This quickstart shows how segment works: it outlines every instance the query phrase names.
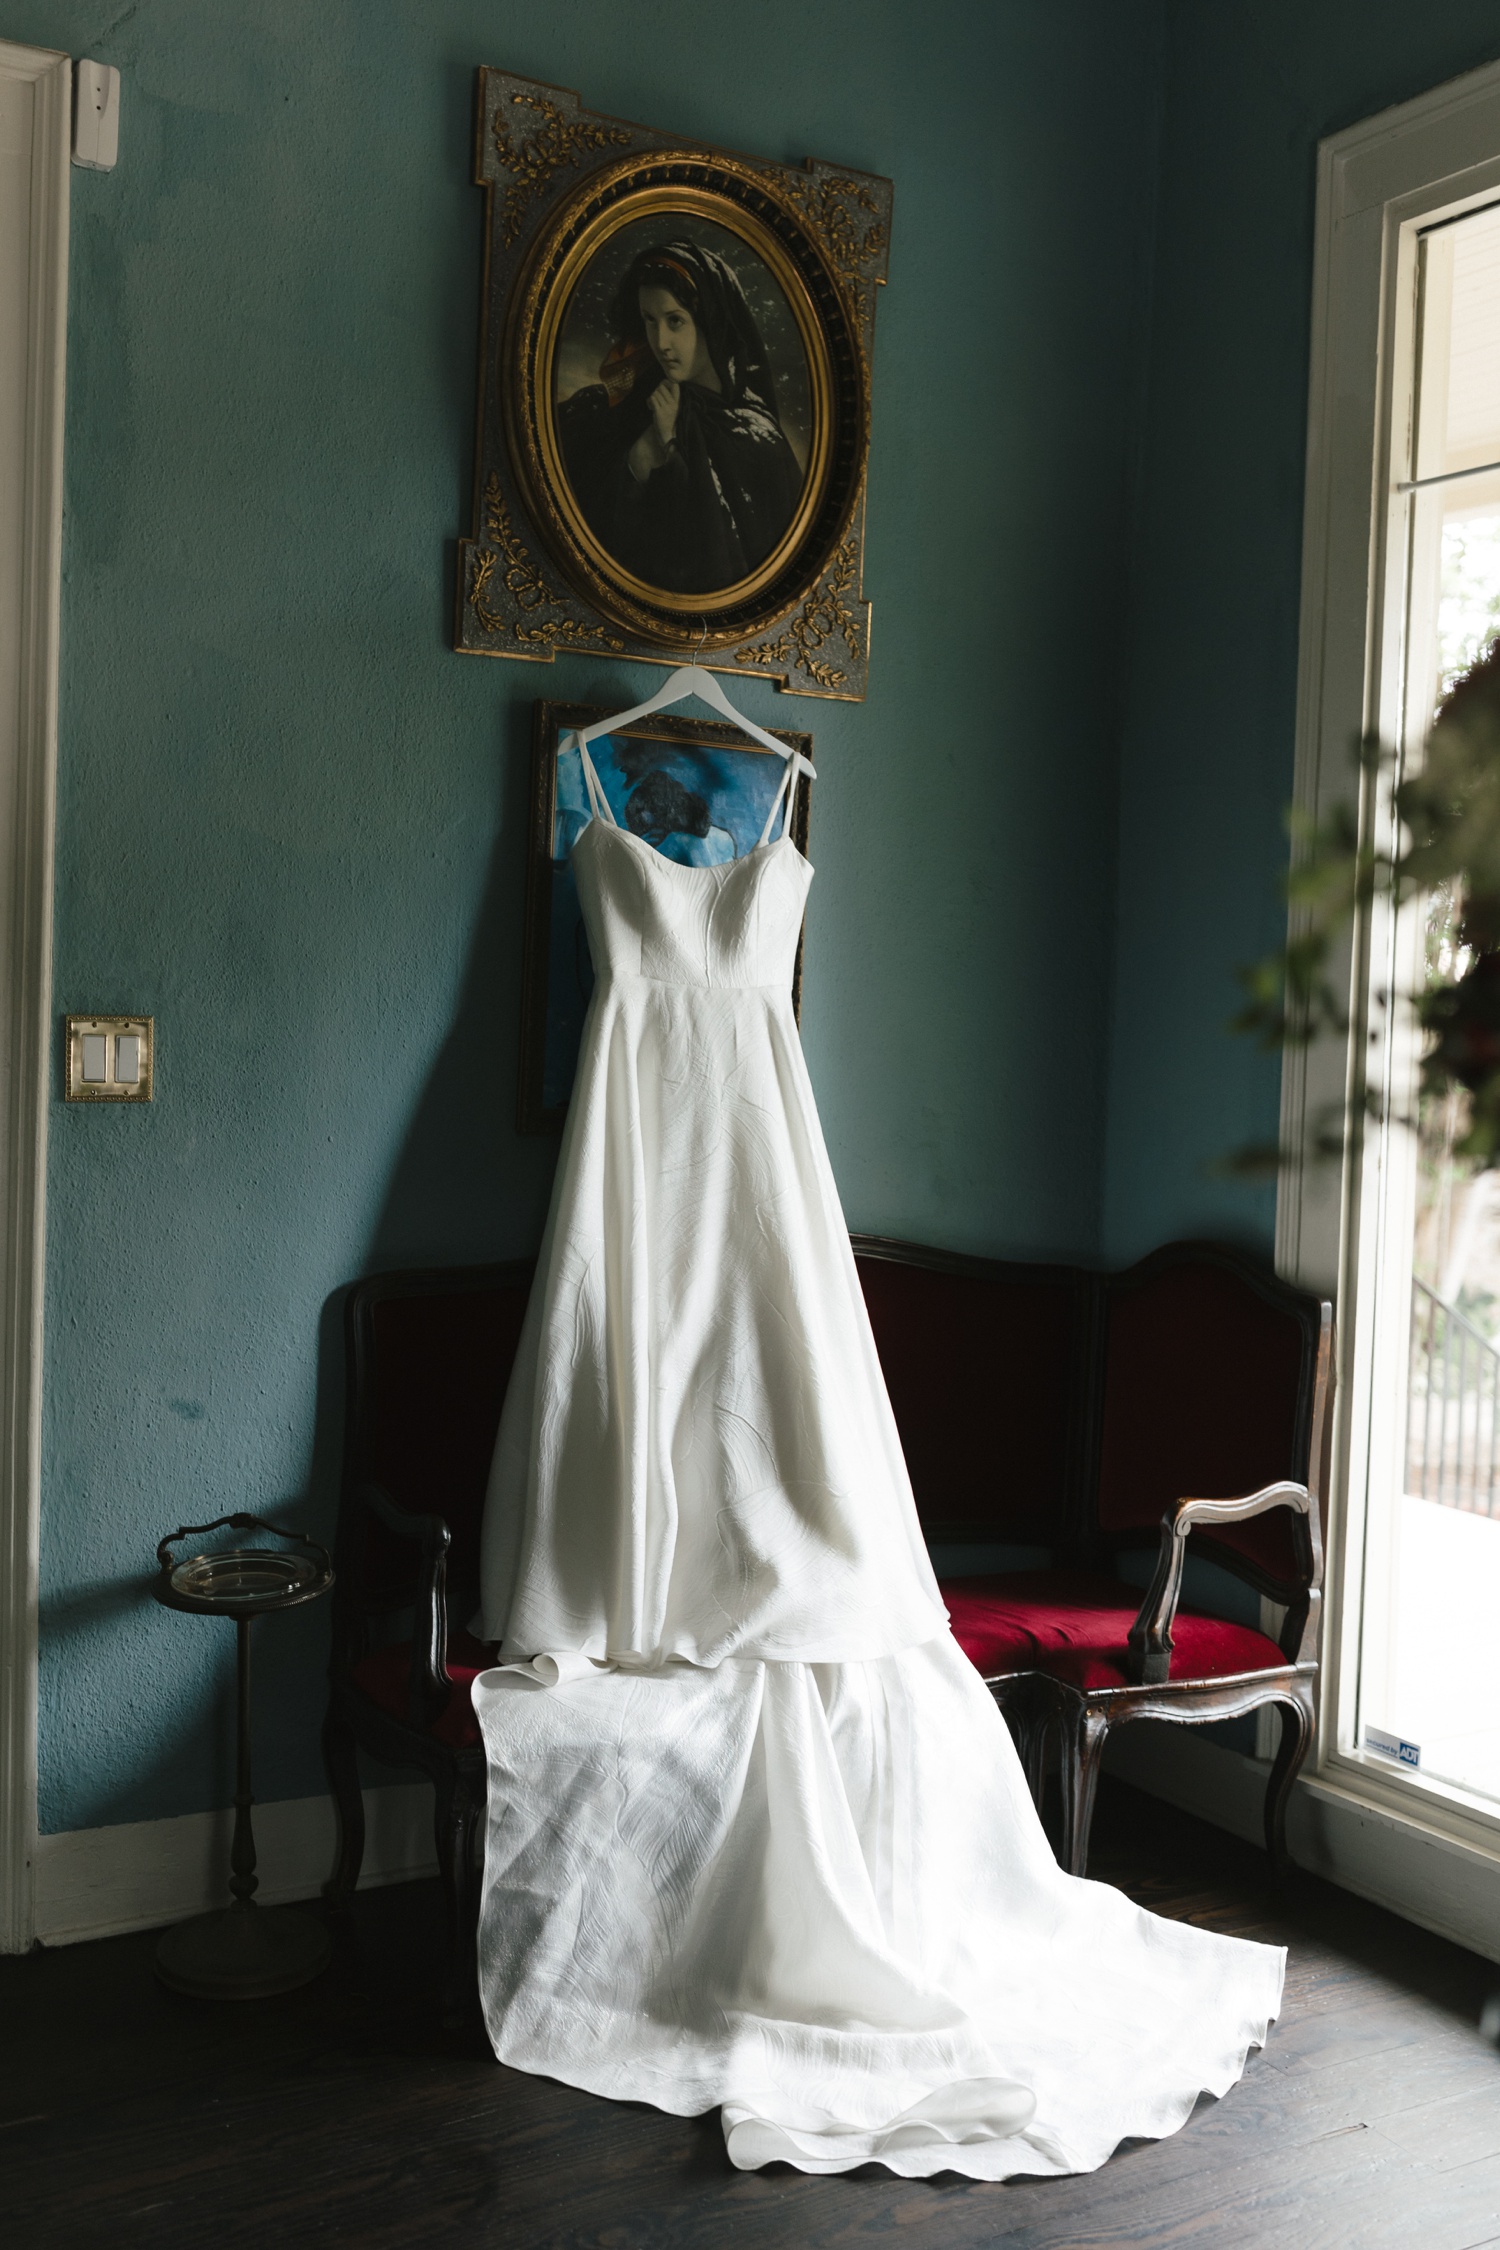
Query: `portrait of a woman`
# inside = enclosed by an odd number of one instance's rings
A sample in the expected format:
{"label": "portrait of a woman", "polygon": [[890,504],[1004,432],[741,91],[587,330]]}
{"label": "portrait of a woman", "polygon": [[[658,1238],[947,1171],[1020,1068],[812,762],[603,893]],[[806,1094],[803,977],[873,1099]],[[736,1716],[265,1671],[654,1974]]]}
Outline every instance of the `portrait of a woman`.
{"label": "portrait of a woman", "polygon": [[759,325],[733,264],[718,251],[680,238],[645,248],[633,258],[609,306],[610,344],[594,382],[574,391],[558,407],[558,430],[566,471],[580,510],[599,543],[619,565],[646,584],[671,592],[701,594],[727,589],[748,577],[770,555],[794,518],[804,474],[778,413],[777,387]]}

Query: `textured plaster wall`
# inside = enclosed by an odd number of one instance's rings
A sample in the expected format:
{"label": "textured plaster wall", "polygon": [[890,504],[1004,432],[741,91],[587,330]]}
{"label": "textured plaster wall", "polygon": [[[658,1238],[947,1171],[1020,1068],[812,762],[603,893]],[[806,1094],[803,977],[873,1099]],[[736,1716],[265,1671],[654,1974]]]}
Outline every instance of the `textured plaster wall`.
{"label": "textured plaster wall", "polygon": [[[244,1505],[328,1531],[337,1455],[339,1286],[372,1265],[515,1254],[537,1240],[553,1152],[512,1132],[528,709],[537,694],[632,700],[642,673],[570,661],[547,670],[456,658],[449,650],[451,543],[466,514],[482,199],[468,181],[473,66],[489,60],[578,88],[594,106],[768,154],[824,153],[896,179],[892,282],[880,307],[867,580],[876,608],[873,693],[864,707],[782,702],[763,684],[743,689],[747,709],[814,728],[819,762],[804,1034],[851,1223],[999,1252],[1088,1254],[1097,1243],[1127,418],[1153,113],[1155,12],[1098,0],[756,0],[562,0],[535,12],[449,0],[11,0],[5,34],[118,64],[124,77],[121,167],[74,176],[55,1006],[154,1012],[160,1045],[153,1107],[54,1109],[50,1142],[40,1817],[47,1831],[189,1811],[227,1798],[230,1628],[159,1612],[141,1590],[160,1533]],[[316,1608],[261,1626],[258,1794],[315,1792],[325,1618]]]}
{"label": "textured plaster wall", "polygon": [[1280,1065],[1224,1029],[1239,997],[1232,970],[1276,946],[1284,925],[1276,885],[1288,851],[1281,815],[1292,788],[1316,142],[1324,136],[1500,55],[1500,25],[1486,0],[1449,0],[1425,9],[1399,0],[1171,0],[1146,415],[1138,458],[1128,696],[1121,765],[1118,899],[1103,1248],[1110,1260],[1128,1259],[1175,1235],[1204,1234],[1271,1245],[1274,1198],[1213,1174],[1214,1163],[1240,1144],[1276,1137]]}

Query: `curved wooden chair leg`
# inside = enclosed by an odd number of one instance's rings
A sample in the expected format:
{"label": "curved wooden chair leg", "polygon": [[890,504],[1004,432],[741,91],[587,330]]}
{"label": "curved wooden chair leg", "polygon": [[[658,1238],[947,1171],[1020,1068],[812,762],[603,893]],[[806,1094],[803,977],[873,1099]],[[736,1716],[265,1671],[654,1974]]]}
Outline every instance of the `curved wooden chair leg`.
{"label": "curved wooden chair leg", "polygon": [[989,1683],[991,1695],[1005,1722],[1018,1754],[1024,1761],[1028,1736],[1029,1711],[1013,1690],[1009,1689],[1006,1683]]}
{"label": "curved wooden chair leg", "polygon": [[1075,1716],[1064,1714],[1061,1723],[1062,1843],[1060,1862],[1071,1875],[1082,1877],[1086,1870],[1089,1836],[1103,1750],[1110,1723],[1103,1712],[1083,1705]]}
{"label": "curved wooden chair leg", "polygon": [[478,2020],[477,1941],[480,1878],[475,1849],[485,1805],[485,1785],[482,1776],[476,1788],[468,1778],[458,1774],[447,1788],[439,1786],[435,1811],[435,1842],[449,1919],[449,1958],[442,2020],[446,2028],[463,2030]]}
{"label": "curved wooden chair leg", "polygon": [[1048,1752],[1052,1728],[1052,1714],[1044,1705],[1036,1704],[1029,1712],[1023,1760],[1029,1791],[1039,1814],[1044,1810]]}
{"label": "curved wooden chair leg", "polygon": [[1050,1714],[1037,1698],[1031,1682],[1020,1678],[989,1682],[990,1691],[1009,1729],[1034,1803],[1041,1810]]}
{"label": "curved wooden chair leg", "polygon": [[1281,1740],[1267,1784],[1264,1812],[1266,1847],[1274,1879],[1281,1879],[1288,1868],[1285,1833],[1287,1808],[1292,1787],[1312,1741],[1314,1720],[1311,1686],[1300,1688],[1277,1705],[1281,1724]]}
{"label": "curved wooden chair leg", "polygon": [[365,1818],[357,1765],[355,1733],[345,1716],[331,1702],[323,1726],[322,1743],[325,1763],[338,1812],[340,1840],[337,1866],[324,1891],[328,1902],[336,1911],[347,1907],[357,1886],[365,1843]]}

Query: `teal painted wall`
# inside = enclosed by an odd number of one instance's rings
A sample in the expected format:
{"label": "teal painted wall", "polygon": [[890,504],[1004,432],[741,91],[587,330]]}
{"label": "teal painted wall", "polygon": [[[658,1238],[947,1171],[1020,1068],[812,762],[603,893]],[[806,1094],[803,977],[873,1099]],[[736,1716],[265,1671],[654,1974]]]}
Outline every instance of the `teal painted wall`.
{"label": "teal painted wall", "polygon": [[[539,1235],[552,1151],[512,1132],[526,762],[533,696],[631,701],[643,675],[574,661],[545,670],[456,658],[449,649],[451,546],[467,511],[481,198],[468,181],[473,66],[487,60],[578,88],[594,106],[771,155],[829,154],[896,180],[892,281],[880,306],[866,588],[875,600],[874,690],[864,707],[796,702],[747,685],[747,710],[813,727],[819,757],[804,1036],[852,1224],[1001,1252],[1089,1254],[1098,1242],[1127,458],[1157,81],[1156,11],[1102,0],[759,1],[565,0],[525,15],[468,0],[11,0],[6,35],[117,63],[124,77],[121,167],[74,177],[55,1007],[153,1011],[160,1045],[152,1108],[53,1109],[50,1154],[40,1762],[44,1830],[184,1813],[228,1798],[229,1629],[157,1611],[142,1590],[161,1533],[244,1505],[327,1531],[337,1465],[339,1287],[371,1266],[520,1253]],[[263,1798],[315,1792],[325,1618],[313,1609],[263,1626],[257,1788]]]}
{"label": "teal painted wall", "polygon": [[1232,970],[1274,948],[1284,927],[1276,885],[1288,850],[1281,817],[1292,788],[1316,146],[1318,139],[1500,55],[1500,24],[1486,0],[1213,0],[1170,0],[1153,276],[1148,405],[1138,448],[1126,715],[1121,754],[1118,899],[1103,1248],[1110,1261],[1126,1260],[1173,1236],[1204,1234],[1269,1246],[1275,1221],[1272,1195],[1213,1175],[1212,1165],[1239,1144],[1276,1137],[1280,1066],[1225,1030],[1238,998]]}

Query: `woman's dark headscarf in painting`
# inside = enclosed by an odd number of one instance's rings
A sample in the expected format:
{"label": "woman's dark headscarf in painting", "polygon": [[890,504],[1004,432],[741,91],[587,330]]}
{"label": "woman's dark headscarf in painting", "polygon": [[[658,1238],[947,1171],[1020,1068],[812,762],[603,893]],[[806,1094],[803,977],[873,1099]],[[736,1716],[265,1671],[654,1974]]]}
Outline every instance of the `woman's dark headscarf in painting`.
{"label": "woman's dark headscarf in painting", "polygon": [[[600,382],[575,393],[559,409],[559,431],[570,481],[585,518],[607,552],[636,577],[668,591],[708,594],[749,576],[774,548],[793,518],[803,479],[778,417],[775,385],[761,336],[739,279],[726,258],[684,240],[645,249],[632,263],[610,307],[613,345],[600,368]],[[696,382],[682,382],[675,437],[666,463],[641,483],[626,458],[651,421],[650,396],[665,377],[647,341],[640,311],[640,292],[653,286],[665,289],[690,313],[709,352],[721,389],[717,393]]]}

